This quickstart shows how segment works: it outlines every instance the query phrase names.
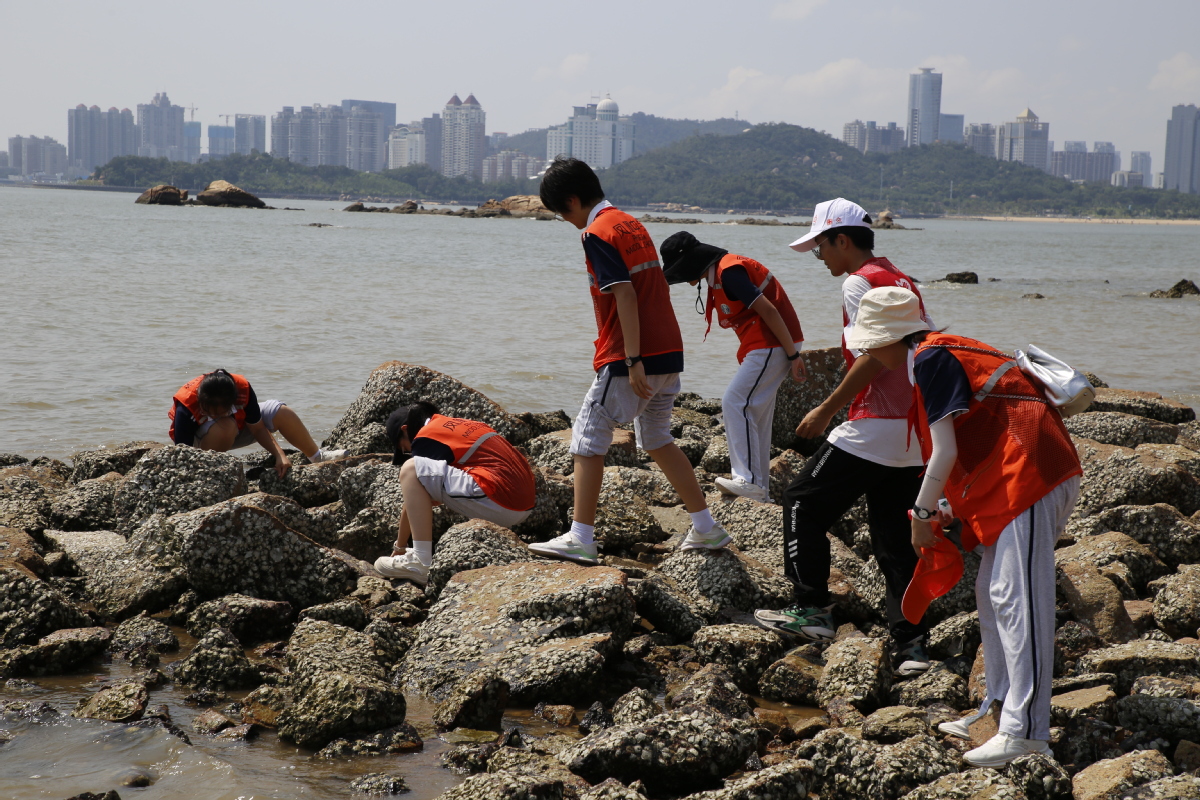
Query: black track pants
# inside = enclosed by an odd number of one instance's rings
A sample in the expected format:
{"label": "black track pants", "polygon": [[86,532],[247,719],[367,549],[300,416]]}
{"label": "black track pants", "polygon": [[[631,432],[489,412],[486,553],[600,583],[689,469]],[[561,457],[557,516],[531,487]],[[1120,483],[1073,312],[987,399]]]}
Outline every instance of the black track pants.
{"label": "black track pants", "polygon": [[911,528],[907,513],[914,503],[920,487],[923,467],[889,467],[855,456],[825,442],[805,464],[799,477],[787,487],[784,496],[784,520],[785,574],[795,587],[798,603],[807,606],[829,605],[828,583],[831,555],[827,532],[862,496],[866,494],[872,550],[886,581],[886,608],[890,631],[897,642],[904,643],[926,632],[925,624],[913,625],[905,620],[901,608],[901,600],[915,569],[917,558],[911,543]]}

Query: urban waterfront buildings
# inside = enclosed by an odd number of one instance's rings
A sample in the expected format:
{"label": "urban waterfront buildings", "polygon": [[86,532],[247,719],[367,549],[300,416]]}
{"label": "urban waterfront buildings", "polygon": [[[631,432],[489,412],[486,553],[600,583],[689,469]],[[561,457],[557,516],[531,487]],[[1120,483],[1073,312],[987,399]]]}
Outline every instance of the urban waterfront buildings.
{"label": "urban waterfront buildings", "polygon": [[210,159],[228,156],[235,152],[236,134],[236,127],[227,125],[223,126],[209,125],[207,129],[208,135],[208,155]]}
{"label": "urban waterfront buildings", "polygon": [[1146,151],[1132,151],[1131,156],[1130,172],[1143,174],[1143,185],[1147,187],[1151,185],[1153,178],[1151,158],[1150,152]]}
{"label": "urban waterfront buildings", "polygon": [[1012,122],[1002,124],[997,133],[997,159],[1004,161],[1014,161],[1048,171],[1050,167],[1049,134],[1049,123],[1041,122],[1037,116],[1031,109],[1027,108]]}
{"label": "urban waterfront buildings", "polygon": [[154,158],[167,158],[171,160],[185,160],[184,107],[171,104],[166,91],[155,95],[151,103],[137,105],[138,146],[137,155]]}
{"label": "urban waterfront buildings", "polygon": [[249,155],[254,151],[266,154],[266,118],[262,115],[237,114],[235,120],[234,152],[244,155]]}
{"label": "urban waterfront buildings", "polygon": [[995,159],[997,150],[997,131],[996,126],[986,123],[973,123],[966,126],[964,134],[964,142],[965,146],[977,153]]}
{"label": "urban waterfront buildings", "polygon": [[1175,105],[1172,110],[1172,115],[1167,125],[1166,143],[1163,173],[1163,188],[1176,190],[1187,193],[1200,193],[1200,109],[1195,105]]}
{"label": "urban waterfront buildings", "polygon": [[68,170],[68,152],[66,147],[51,137],[17,136],[8,138],[9,169],[14,169],[18,176],[44,176],[57,178],[65,175]]}
{"label": "urban waterfront buildings", "polygon": [[940,114],[937,140],[946,143],[963,143],[964,139],[964,115],[958,114]]}
{"label": "urban waterfront buildings", "polygon": [[889,122],[886,127],[878,127],[875,121],[855,121],[844,124],[842,142],[865,153],[871,152],[890,153],[898,152],[905,144],[905,129],[897,126],[896,122]]}
{"label": "urban waterfront buildings", "polygon": [[441,138],[441,173],[447,177],[467,176],[478,179],[482,176],[482,165],[487,149],[486,132],[486,114],[472,93],[463,102],[455,93],[447,103],[442,113]]}
{"label": "urban waterfront buildings", "polygon": [[386,139],[382,115],[354,105],[347,114],[341,106],[302,106],[298,112],[289,105],[272,117],[271,156],[310,166],[328,165],[349,167],[361,171],[378,171],[384,168],[386,161]]}
{"label": "urban waterfront buildings", "polygon": [[200,158],[202,145],[202,122],[194,121],[184,121],[184,147],[183,160],[189,163],[198,163]]}
{"label": "urban waterfront buildings", "polygon": [[426,163],[426,134],[419,121],[403,126],[398,126],[392,129],[388,139],[387,162],[387,169],[396,169]]}
{"label": "urban waterfront buildings", "polygon": [[68,111],[68,169],[79,176],[90,175],[96,168],[119,156],[136,155],[138,146],[138,133],[132,112],[127,108],[119,111],[114,107],[102,112],[96,104],[89,107],[81,104]]}
{"label": "urban waterfront buildings", "polygon": [[[1119,154],[1111,142],[1094,142],[1092,151],[1088,152],[1086,142],[1080,141],[1066,141],[1063,146],[1063,150],[1051,152],[1049,171],[1053,175],[1078,182],[1083,181],[1108,183],[1113,182],[1113,175],[1120,170]],[[1127,177],[1124,183],[1111,185],[1132,185]]]}
{"label": "urban waterfront buildings", "polygon": [[488,183],[508,179],[514,179],[523,180],[536,177],[544,167],[545,163],[542,159],[526,155],[517,151],[509,150],[504,150],[484,159],[482,167],[482,182]]}
{"label": "urban waterfront buildings", "polygon": [[920,72],[910,75],[909,88],[907,128],[908,133],[907,142],[908,146],[917,146],[921,144],[931,144],[939,137],[941,120],[941,108],[942,74],[933,72],[933,68],[920,68]]}
{"label": "urban waterfront buildings", "polygon": [[547,133],[547,161],[559,155],[571,156],[587,162],[593,169],[603,169],[625,161],[635,153],[636,125],[627,118],[620,118],[618,104],[609,96],[598,103],[574,107],[572,116],[565,124],[550,127]]}

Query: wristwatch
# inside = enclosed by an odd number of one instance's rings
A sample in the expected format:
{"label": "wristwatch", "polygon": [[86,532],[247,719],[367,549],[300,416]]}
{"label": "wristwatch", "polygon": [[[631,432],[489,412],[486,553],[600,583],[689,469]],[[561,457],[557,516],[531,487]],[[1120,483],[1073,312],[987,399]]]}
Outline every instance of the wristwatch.
{"label": "wristwatch", "polygon": [[639,355],[635,356],[628,356],[623,360],[627,368],[631,367],[636,364],[642,361],[642,357]]}
{"label": "wristwatch", "polygon": [[800,357],[800,350],[798,350],[790,356],[786,356],[788,361],[793,361]]}
{"label": "wristwatch", "polygon": [[912,512],[914,518],[924,521],[927,521],[935,517],[936,511],[925,509],[914,505]]}

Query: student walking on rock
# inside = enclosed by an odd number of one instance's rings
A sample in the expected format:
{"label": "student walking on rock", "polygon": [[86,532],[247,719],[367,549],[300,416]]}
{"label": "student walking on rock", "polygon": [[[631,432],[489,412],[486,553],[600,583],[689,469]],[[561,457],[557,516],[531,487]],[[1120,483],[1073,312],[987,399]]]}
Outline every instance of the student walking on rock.
{"label": "student walking on rock", "polygon": [[259,401],[250,383],[241,375],[218,369],[191,380],[176,392],[168,415],[171,420],[169,435],[173,443],[190,445],[201,449],[223,452],[247,446],[256,441],[275,457],[275,470],[282,478],[292,465],[273,435],[277,431],[313,463],[345,456],[346,450],[323,450],[317,446],[303,423],[293,410],[278,400]]}
{"label": "student walking on rock", "polygon": [[400,483],[404,493],[398,535],[391,555],[376,559],[375,568],[386,577],[410,580],[421,586],[427,583],[433,555],[432,526],[433,506],[441,504],[470,519],[481,518],[509,528],[527,519],[536,502],[535,479],[526,458],[495,430],[481,422],[443,416],[433,404],[424,401],[394,410],[386,422],[387,435],[394,448],[393,464],[400,465]]}
{"label": "student walking on rock", "polygon": [[864,350],[891,370],[913,370],[916,385],[913,423],[928,465],[911,515],[911,547],[925,559],[938,542],[931,526],[939,498],[944,496],[963,523],[963,548],[982,550],[976,593],[984,655],[987,695],[975,716],[938,726],[943,733],[970,739],[969,724],[988,712],[994,700],[1003,702],[998,733],[981,746],[963,756],[972,766],[997,768],[1028,752],[1049,755],[1055,617],[1055,546],[1078,497],[1082,469],[1075,448],[1059,414],[1010,356],[974,339],[930,331],[916,294],[899,287],[874,288],[862,297],[856,324],[846,340],[849,347]]}
{"label": "student walking on rock", "polygon": [[797,383],[807,379],[800,353],[804,338],[794,307],[776,277],[759,262],[698,241],[692,234],[683,230],[667,238],[661,247],[667,284],[684,283],[696,285],[704,278],[709,289],[704,313],[710,329],[714,312],[721,328],[732,328],[739,338],[738,369],[722,398],[723,417],[733,477],[715,479],[722,493],[768,502],[771,433],[778,387],[789,374]]}
{"label": "student walking on rock", "polygon": [[551,541],[530,545],[532,552],[587,564],[598,564],[594,533],[596,509],[603,478],[604,459],[617,425],[633,422],[638,445],[650,454],[683,500],[693,524],[680,548],[723,548],[732,539],[712,517],[689,460],[676,444],[670,430],[674,399],[680,390],[679,374],[683,368],[683,343],[655,245],[642,224],[607,201],[597,176],[584,161],[558,156],[544,174],[539,192],[543,205],[580,230],[598,331],[592,365],[596,374],[572,430],[571,452],[574,458],[574,518],[569,531]]}
{"label": "student walking on rock", "polygon": [[925,625],[909,623],[902,614],[901,601],[918,559],[910,546],[908,513],[919,490],[922,465],[919,447],[908,440],[908,414],[913,401],[912,388],[906,369],[891,369],[847,345],[846,336],[856,321],[861,297],[873,287],[898,286],[912,290],[921,301],[915,282],[885,258],[873,255],[874,233],[864,208],[839,197],[817,205],[809,233],[789,245],[797,252],[812,252],[834,277],[847,276],[842,284],[843,354],[847,369],[842,381],[829,397],[807,414],[795,431],[800,438],[819,438],[835,415],[849,403],[848,421],[833,430],[784,492],[784,520],[785,573],[795,587],[796,604],[780,610],[760,609],[754,614],[760,625],[818,642],[832,640],[836,629],[828,586],[832,551],[826,535],[831,526],[865,494],[872,549],[886,583],[885,605],[892,641],[892,665],[898,677],[917,675],[930,667],[924,648]]}

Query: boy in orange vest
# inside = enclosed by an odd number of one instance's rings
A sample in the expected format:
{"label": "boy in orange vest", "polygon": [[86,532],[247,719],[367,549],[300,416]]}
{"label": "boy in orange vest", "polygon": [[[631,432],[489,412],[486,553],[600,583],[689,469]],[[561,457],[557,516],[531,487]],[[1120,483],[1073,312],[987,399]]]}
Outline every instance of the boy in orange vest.
{"label": "boy in orange vest", "polygon": [[723,548],[732,539],[713,518],[687,456],[675,444],[670,429],[674,399],[680,390],[679,374],[683,368],[682,339],[655,246],[642,224],[607,201],[594,170],[581,160],[559,156],[546,171],[539,190],[543,205],[580,230],[598,330],[593,363],[596,376],[573,426],[570,450],[574,457],[574,516],[570,531],[550,541],[529,546],[534,553],[589,564],[598,564],[594,533],[596,509],[603,478],[604,459],[617,425],[633,422],[638,445],[650,454],[683,500],[693,524],[680,548]]}
{"label": "boy in orange vest", "polygon": [[272,434],[277,431],[313,463],[345,456],[346,450],[324,450],[318,447],[296,413],[280,401],[271,399],[260,402],[247,379],[221,368],[191,380],[176,392],[168,415],[171,421],[169,435],[173,443],[194,446],[200,449],[222,452],[247,446],[256,441],[275,457],[275,470],[280,477],[286,474],[291,464]]}
{"label": "boy in orange vest", "polygon": [[847,345],[865,351],[889,369],[912,369],[916,381],[913,420],[927,465],[910,523],[912,548],[925,559],[938,542],[931,525],[941,496],[952,500],[953,511],[963,520],[962,546],[983,551],[976,588],[988,694],[975,716],[939,725],[942,733],[970,739],[969,724],[988,712],[994,700],[1003,701],[998,734],[963,756],[973,766],[999,768],[1020,756],[1035,752],[1053,757],[1049,746],[1054,647],[1056,580],[1054,548],[1078,497],[1082,470],[1075,448],[1057,410],[1050,406],[1041,390],[1017,367],[1011,356],[976,340],[929,330],[916,295],[900,287],[880,287],[863,294],[855,327],[847,336]]}
{"label": "boy in orange vest", "polygon": [[733,329],[741,343],[737,354],[739,369],[721,399],[731,465],[732,478],[717,477],[716,483],[723,493],[769,502],[770,443],[777,390],[789,372],[797,383],[806,379],[800,352],[804,337],[798,319],[788,296],[776,278],[761,263],[698,241],[691,233],[681,231],[667,238],[661,247],[667,284],[686,283],[696,286],[703,277],[709,286],[705,315],[710,328],[715,310],[720,327]]}
{"label": "boy in orange vest", "polygon": [[[376,559],[375,568],[387,577],[409,580],[425,586],[432,561],[432,507],[440,503],[468,518],[481,518],[509,528],[527,519],[535,504],[535,479],[527,461],[504,437],[482,422],[443,416],[433,404],[422,400],[412,406],[395,409],[386,422],[386,432],[394,447],[393,464],[400,465],[400,481],[404,496],[398,535],[391,555]],[[411,535],[412,547],[407,546]]]}

